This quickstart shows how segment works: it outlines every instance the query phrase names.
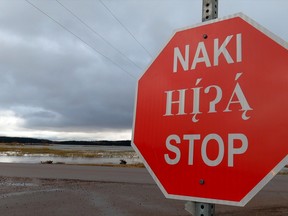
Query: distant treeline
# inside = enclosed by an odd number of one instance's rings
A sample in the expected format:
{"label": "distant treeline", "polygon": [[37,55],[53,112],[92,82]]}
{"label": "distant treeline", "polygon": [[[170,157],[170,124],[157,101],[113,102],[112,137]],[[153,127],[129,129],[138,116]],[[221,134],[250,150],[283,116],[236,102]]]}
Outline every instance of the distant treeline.
{"label": "distant treeline", "polygon": [[53,141],[45,139],[30,138],[20,137],[10,137],[0,136],[0,143],[5,143],[24,144],[29,144],[33,145],[42,144],[53,144],[72,145],[93,145],[112,146],[129,146],[131,145],[131,141],[130,140],[110,141],[106,140],[96,141],[74,141],[76,140],[68,141]]}

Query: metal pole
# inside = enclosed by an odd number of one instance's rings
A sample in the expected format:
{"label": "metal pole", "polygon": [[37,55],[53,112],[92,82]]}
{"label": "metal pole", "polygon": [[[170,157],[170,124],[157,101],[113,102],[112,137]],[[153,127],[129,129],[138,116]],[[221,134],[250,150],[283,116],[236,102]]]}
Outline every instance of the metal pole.
{"label": "metal pole", "polygon": [[[215,204],[196,202],[187,201],[185,205],[185,210],[195,216],[215,216]],[[218,18],[218,0],[203,0],[202,11],[202,22]],[[204,185],[206,183],[205,182],[202,178],[199,182],[199,183]],[[206,37],[205,40],[207,36],[205,33]]]}
{"label": "metal pole", "polygon": [[208,21],[209,20],[218,18],[218,0],[203,0],[202,11],[202,22]]}
{"label": "metal pole", "polygon": [[214,204],[206,203],[200,203],[196,202],[195,205],[195,216],[215,216],[215,206]]}
{"label": "metal pole", "polygon": [[185,205],[185,210],[187,211],[194,216],[215,216],[215,204],[205,203],[198,202],[194,202],[188,201]]}

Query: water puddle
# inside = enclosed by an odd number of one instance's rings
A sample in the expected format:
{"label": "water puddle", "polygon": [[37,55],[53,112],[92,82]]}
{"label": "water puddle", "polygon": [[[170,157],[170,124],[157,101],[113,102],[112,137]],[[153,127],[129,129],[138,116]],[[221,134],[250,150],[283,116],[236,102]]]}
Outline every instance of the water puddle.
{"label": "water puddle", "polygon": [[47,189],[49,190],[44,190],[30,191],[14,192],[6,194],[0,195],[0,199],[7,198],[15,196],[21,196],[29,194],[41,193],[46,192],[57,192],[62,190],[59,189]]}
{"label": "water puddle", "polygon": [[17,182],[2,182],[1,181],[0,186],[8,186],[23,187],[29,187],[38,186],[38,185],[33,183]]}

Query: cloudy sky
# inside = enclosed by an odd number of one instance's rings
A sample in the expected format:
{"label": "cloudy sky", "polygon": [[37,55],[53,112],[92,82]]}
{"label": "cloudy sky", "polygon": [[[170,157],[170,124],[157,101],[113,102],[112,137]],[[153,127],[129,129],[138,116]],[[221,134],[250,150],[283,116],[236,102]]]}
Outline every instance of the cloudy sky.
{"label": "cloudy sky", "polygon": [[[81,140],[107,140],[130,139],[133,117],[135,89],[137,80],[170,37],[174,30],[196,24],[201,22],[201,14],[202,0],[56,0],[0,0],[0,135],[45,138],[56,140],[76,139]],[[242,12],[287,41],[288,37],[288,0],[219,0],[219,17],[230,15],[238,12]]]}

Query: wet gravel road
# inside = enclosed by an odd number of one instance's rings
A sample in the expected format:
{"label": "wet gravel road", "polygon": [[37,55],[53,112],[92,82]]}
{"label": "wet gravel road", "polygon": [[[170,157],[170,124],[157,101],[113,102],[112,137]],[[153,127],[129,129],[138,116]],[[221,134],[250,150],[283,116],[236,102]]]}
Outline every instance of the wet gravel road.
{"label": "wet gravel road", "polygon": [[[20,164],[0,164],[0,215],[3,216],[40,216],[55,216],[60,215],[67,216],[89,215],[109,216],[113,215],[122,216],[131,216],[133,215],[142,216],[146,215],[151,216],[173,216],[188,216],[190,214],[184,210],[185,201],[172,200],[166,199],[155,184],[146,170],[142,168],[122,168],[100,167],[71,166],[63,165]],[[216,215],[249,216],[249,215],[266,216],[288,216],[288,175],[278,175],[243,208],[239,207],[216,205]]]}

